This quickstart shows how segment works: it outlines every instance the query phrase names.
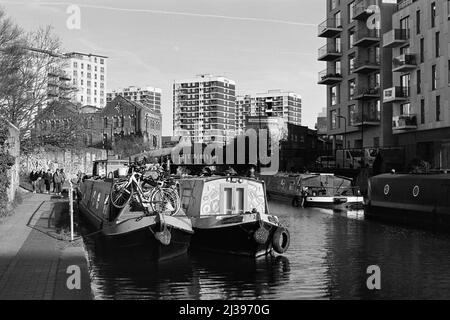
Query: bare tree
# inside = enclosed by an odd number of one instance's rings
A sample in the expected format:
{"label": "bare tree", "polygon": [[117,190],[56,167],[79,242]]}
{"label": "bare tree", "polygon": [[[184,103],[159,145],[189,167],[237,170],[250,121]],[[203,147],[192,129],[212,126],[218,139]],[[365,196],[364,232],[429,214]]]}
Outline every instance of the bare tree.
{"label": "bare tree", "polygon": [[[35,31],[24,34],[2,13],[0,17],[0,39],[4,38],[6,50],[2,59],[11,71],[4,79],[0,79],[0,114],[21,129],[21,138],[30,136],[30,131],[34,126],[34,120],[38,112],[45,108],[50,100],[49,89],[50,77],[54,77],[60,81],[66,61],[63,55],[59,53],[61,49],[61,40],[53,34],[52,26],[43,27]],[[61,84],[60,88],[67,91],[66,96],[71,93],[67,92],[74,89],[69,86]]]}

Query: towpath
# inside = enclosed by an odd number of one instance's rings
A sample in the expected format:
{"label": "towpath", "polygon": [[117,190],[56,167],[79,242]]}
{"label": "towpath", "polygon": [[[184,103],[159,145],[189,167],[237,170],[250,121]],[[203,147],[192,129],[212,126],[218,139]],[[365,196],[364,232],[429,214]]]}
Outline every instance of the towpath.
{"label": "towpath", "polygon": [[63,232],[68,220],[68,201],[41,194],[25,193],[23,201],[14,211],[13,215],[0,221],[0,300],[85,300],[92,299],[87,259],[81,239],[74,242],[68,242],[69,236]]}

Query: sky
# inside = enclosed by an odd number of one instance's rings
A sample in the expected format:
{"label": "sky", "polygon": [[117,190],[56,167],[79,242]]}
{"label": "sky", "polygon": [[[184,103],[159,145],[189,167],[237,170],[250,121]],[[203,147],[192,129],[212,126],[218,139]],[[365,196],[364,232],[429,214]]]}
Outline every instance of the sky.
{"label": "sky", "polygon": [[[237,94],[252,94],[274,89],[294,92],[301,95],[303,101],[302,124],[314,128],[317,116],[326,104],[326,88],[317,84],[318,72],[326,68],[325,64],[317,61],[317,51],[326,41],[317,37],[317,25],[325,19],[326,0],[119,0],[79,0],[75,3],[60,1],[0,0],[0,5],[13,20],[26,30],[33,30],[41,26],[52,25],[56,34],[61,38],[64,50],[68,52],[74,51],[108,56],[108,91],[132,85],[157,87],[162,89],[163,135],[172,135],[172,85],[174,80],[189,78],[199,74],[211,74],[224,76],[236,81]],[[67,21],[72,13],[66,11],[74,3],[80,8],[80,29],[67,28]]]}

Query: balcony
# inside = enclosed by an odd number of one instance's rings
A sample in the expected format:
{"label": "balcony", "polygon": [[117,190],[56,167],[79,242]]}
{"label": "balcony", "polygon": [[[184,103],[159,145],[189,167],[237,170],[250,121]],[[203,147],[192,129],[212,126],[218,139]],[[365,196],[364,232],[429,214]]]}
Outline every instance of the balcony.
{"label": "balcony", "polygon": [[318,60],[321,61],[333,61],[341,57],[342,57],[342,53],[340,49],[341,48],[337,48],[333,45],[329,45],[327,44],[319,49],[318,52]]}
{"label": "balcony", "polygon": [[408,43],[409,42],[410,34],[410,30],[408,29],[393,29],[383,35],[383,47],[388,48],[392,48],[404,45]]}
{"label": "balcony", "polygon": [[402,1],[398,1],[397,7],[397,11],[399,11],[407,7],[413,3],[417,1],[418,0],[400,0]]}
{"label": "balcony", "polygon": [[333,18],[332,19],[328,19],[321,23],[318,27],[318,37],[328,38],[332,38],[336,36],[342,32],[343,30],[341,19],[337,19]]}
{"label": "balcony", "polygon": [[354,7],[353,10],[353,19],[355,20],[366,21],[369,17],[375,13],[375,9],[373,6],[377,5],[377,1],[375,0],[361,0],[356,2]]}
{"label": "balcony", "polygon": [[355,100],[368,100],[379,99],[381,94],[381,91],[379,87],[370,87],[368,88],[358,88],[353,98]]}
{"label": "balcony", "polygon": [[393,59],[393,72],[405,72],[413,70],[417,68],[417,59],[415,54],[403,54]]}
{"label": "balcony", "polygon": [[360,112],[356,114],[355,113],[353,120],[353,126],[359,127],[364,126],[379,126],[381,122],[380,118],[380,112],[366,112],[362,113]]}
{"label": "balcony", "polygon": [[379,43],[381,40],[381,34],[379,29],[364,29],[360,30],[356,33],[353,45],[359,47],[369,47]]}
{"label": "balcony", "polygon": [[417,124],[417,115],[415,114],[403,114],[405,115],[395,116],[393,118],[393,130],[395,131],[412,130],[417,129],[418,125]]}
{"label": "balcony", "polygon": [[398,86],[387,89],[385,89],[383,93],[383,101],[384,103],[393,102],[403,102],[408,100],[410,95],[410,88],[408,87],[401,87]]}
{"label": "balcony", "polygon": [[380,62],[375,59],[361,59],[359,58],[355,60],[353,71],[355,73],[363,74],[367,74],[375,71],[380,70]]}
{"label": "balcony", "polygon": [[340,73],[334,72],[329,72],[329,70],[323,70],[323,71],[319,73],[319,79],[318,84],[328,85],[332,85],[338,83],[342,81],[342,76]]}

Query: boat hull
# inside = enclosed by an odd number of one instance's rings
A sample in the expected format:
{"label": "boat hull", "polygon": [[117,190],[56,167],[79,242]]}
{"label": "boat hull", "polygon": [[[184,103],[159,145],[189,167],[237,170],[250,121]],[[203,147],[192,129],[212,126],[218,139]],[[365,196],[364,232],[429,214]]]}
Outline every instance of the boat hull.
{"label": "boat hull", "polygon": [[220,227],[210,228],[198,228],[194,227],[194,233],[191,244],[192,249],[203,250],[243,256],[256,257],[264,256],[273,252],[272,242],[274,233],[277,227],[271,224],[263,223],[263,227],[268,231],[268,239],[263,243],[258,243],[255,239],[254,234],[260,227],[260,222],[247,222],[247,223],[228,225],[224,225]]}
{"label": "boat hull", "polygon": [[[330,209],[363,209],[364,202],[363,197],[358,197],[306,197],[304,204],[305,207],[316,207]],[[344,198],[344,201],[339,200]]]}

